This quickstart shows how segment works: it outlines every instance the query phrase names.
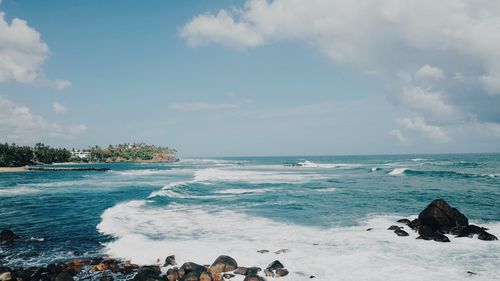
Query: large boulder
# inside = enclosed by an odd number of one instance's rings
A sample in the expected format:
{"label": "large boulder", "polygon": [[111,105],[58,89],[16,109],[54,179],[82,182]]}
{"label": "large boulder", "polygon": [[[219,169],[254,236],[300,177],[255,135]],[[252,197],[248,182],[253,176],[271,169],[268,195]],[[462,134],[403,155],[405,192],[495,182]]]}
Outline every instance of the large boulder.
{"label": "large boulder", "polygon": [[433,240],[439,242],[450,242],[449,238],[443,234],[438,231],[435,231],[426,225],[424,225],[420,227],[418,231],[419,235],[417,239],[429,240]]}
{"label": "large boulder", "polygon": [[429,227],[433,231],[437,231],[443,233],[449,233],[451,229],[456,228],[463,228],[469,225],[467,217],[455,208],[451,207],[445,200],[441,199],[436,199],[429,204],[419,215],[418,218],[421,224]]}
{"label": "large boulder", "polygon": [[197,264],[193,262],[186,262],[178,269],[177,274],[179,279],[181,279],[188,275],[191,272],[202,272],[206,270],[206,269],[204,266]]}
{"label": "large boulder", "polygon": [[238,267],[236,260],[229,256],[224,255],[220,255],[214,262],[210,267],[210,271],[213,272],[227,272],[236,270]]}
{"label": "large boulder", "polygon": [[142,266],[137,270],[137,274],[134,276],[133,280],[136,281],[141,281],[158,280],[161,273],[161,270],[159,266]]}
{"label": "large boulder", "polygon": [[20,237],[12,231],[9,229],[5,229],[0,232],[0,242],[4,242],[11,243],[15,242],[15,240],[20,239]]}

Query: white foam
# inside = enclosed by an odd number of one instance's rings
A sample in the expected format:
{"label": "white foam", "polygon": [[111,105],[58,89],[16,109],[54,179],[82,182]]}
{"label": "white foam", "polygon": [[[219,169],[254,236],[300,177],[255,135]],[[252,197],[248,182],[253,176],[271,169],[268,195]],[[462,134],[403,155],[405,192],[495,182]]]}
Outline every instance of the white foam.
{"label": "white foam", "polygon": [[25,195],[30,194],[37,193],[41,192],[41,190],[28,187],[23,187],[17,186],[19,187],[15,187],[7,189],[0,189],[0,196],[12,196]]}
{"label": "white foam", "polygon": [[323,168],[327,169],[340,168],[348,169],[357,168],[364,166],[363,164],[351,163],[317,163],[306,160],[305,161],[297,163],[297,167],[312,168]]}
{"label": "white foam", "polygon": [[394,176],[399,176],[404,175],[405,172],[411,169],[408,168],[395,168],[390,172],[387,174]]}
{"label": "white foam", "polygon": [[[150,264],[171,254],[175,254],[179,262],[192,261],[202,264],[210,264],[220,253],[234,257],[241,266],[258,266],[264,269],[272,260],[279,259],[291,273],[284,280],[302,280],[305,278],[296,272],[301,272],[307,276],[315,275],[317,280],[457,280],[469,280],[468,270],[478,273],[473,280],[500,280],[500,243],[496,241],[483,241],[476,239],[450,237],[452,243],[441,243],[430,241],[416,240],[416,234],[408,229],[410,237],[398,237],[391,231],[386,230],[398,217],[383,216],[371,217],[359,226],[324,229],[283,223],[227,210],[209,210],[202,207],[182,205],[172,205],[162,208],[148,206],[146,201],[133,201],[117,205],[105,211],[102,216],[102,221],[97,227],[101,233],[115,236],[116,240],[107,244],[105,250],[107,255],[131,260],[141,264]],[[261,249],[275,251],[281,249],[290,249],[287,253],[277,255],[273,253],[261,254],[255,252]],[[500,223],[485,224],[494,235],[500,233]]]}
{"label": "white foam", "polygon": [[370,169],[372,170],[370,171],[375,172],[383,169],[379,167],[374,167]]}
{"label": "white foam", "polygon": [[411,159],[411,161],[417,162],[430,160],[431,159],[417,158],[413,158],[415,159]]}
{"label": "white foam", "polygon": [[111,172],[113,173],[126,176],[140,176],[159,175],[181,175],[188,174],[192,173],[192,170],[173,169],[169,170],[163,169],[140,169],[138,170],[133,170],[115,171]]}
{"label": "white foam", "polygon": [[261,189],[227,189],[215,191],[214,193],[221,194],[252,194],[250,193],[256,194],[261,193],[272,192],[273,190],[274,189],[263,188]]}
{"label": "white foam", "polygon": [[324,179],[323,176],[316,174],[279,171],[242,170],[236,169],[218,169],[210,168],[196,171],[195,174],[194,180],[198,182],[243,182],[256,184],[263,183],[297,183],[306,182],[314,180]]}

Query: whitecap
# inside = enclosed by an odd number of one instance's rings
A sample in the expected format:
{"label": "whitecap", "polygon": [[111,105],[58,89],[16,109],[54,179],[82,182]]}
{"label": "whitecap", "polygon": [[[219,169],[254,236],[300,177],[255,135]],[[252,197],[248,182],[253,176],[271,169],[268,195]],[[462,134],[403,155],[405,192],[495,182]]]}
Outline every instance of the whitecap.
{"label": "whitecap", "polygon": [[405,172],[411,169],[407,168],[396,168],[394,169],[390,172],[387,174],[394,176],[399,176],[404,175]]}
{"label": "whitecap", "polygon": [[258,184],[261,183],[301,183],[314,180],[325,179],[325,177],[317,174],[292,172],[276,171],[243,170],[227,169],[218,169],[210,168],[196,171],[195,173],[194,180],[198,182],[242,182]]}
{"label": "whitecap", "polygon": [[0,189],[0,196],[11,196],[26,195],[30,194],[37,193],[41,192],[41,190],[28,187],[21,187],[17,186],[19,187],[15,187],[7,189]]}

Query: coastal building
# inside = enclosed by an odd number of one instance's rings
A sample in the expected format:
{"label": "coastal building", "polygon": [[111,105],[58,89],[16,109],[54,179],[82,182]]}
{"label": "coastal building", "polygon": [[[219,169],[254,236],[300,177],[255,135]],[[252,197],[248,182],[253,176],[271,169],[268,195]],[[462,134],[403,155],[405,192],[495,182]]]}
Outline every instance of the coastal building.
{"label": "coastal building", "polygon": [[90,153],[89,151],[79,150],[73,150],[72,152],[71,150],[72,157],[83,159],[89,159],[90,157]]}

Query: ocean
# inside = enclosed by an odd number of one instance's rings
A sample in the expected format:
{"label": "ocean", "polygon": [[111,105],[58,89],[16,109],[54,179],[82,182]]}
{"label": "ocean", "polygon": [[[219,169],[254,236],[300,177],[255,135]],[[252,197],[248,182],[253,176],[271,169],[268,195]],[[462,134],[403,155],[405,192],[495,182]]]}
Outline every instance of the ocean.
{"label": "ocean", "polygon": [[[0,266],[36,266],[62,260],[102,255],[125,259],[141,264],[151,264],[175,253],[178,262],[190,261],[208,265],[220,254],[231,255],[240,265],[264,267],[275,259],[280,260],[291,273],[282,280],[303,280],[312,275],[321,280],[500,280],[500,242],[450,237],[451,243],[417,240],[418,234],[404,226],[411,236],[399,237],[386,229],[400,218],[415,218],[433,199],[442,198],[465,214],[471,223],[486,227],[490,233],[500,237],[500,154],[455,154],[451,155],[397,155],[309,157],[257,157],[185,159],[175,163],[122,163],[89,165],[110,168],[109,172],[81,172],[77,171],[0,173],[0,228],[10,228],[22,237],[16,244],[0,246]],[[256,251],[263,249],[270,251],[262,254]],[[302,166],[288,165],[303,162]]]}

